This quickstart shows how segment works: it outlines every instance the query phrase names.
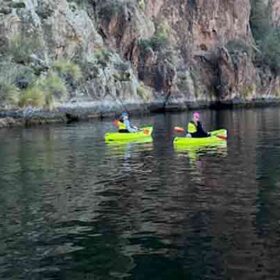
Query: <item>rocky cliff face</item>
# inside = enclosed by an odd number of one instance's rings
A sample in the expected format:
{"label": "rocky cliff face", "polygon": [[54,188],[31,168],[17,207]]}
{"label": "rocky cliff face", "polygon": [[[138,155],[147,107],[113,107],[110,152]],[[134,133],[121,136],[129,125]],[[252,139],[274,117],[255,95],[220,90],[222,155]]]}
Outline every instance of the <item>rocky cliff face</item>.
{"label": "rocky cliff face", "polygon": [[[84,112],[96,115],[128,109],[183,109],[190,105],[200,105],[218,102],[249,102],[256,100],[280,98],[280,87],[279,76],[272,71],[270,67],[256,64],[253,53],[256,48],[250,25],[251,4],[249,0],[219,0],[215,1],[201,0],[46,0],[0,0],[0,66],[1,70],[0,85],[0,99],[2,110],[15,108],[19,105],[25,107],[29,105],[47,107],[52,110]],[[279,1],[271,0],[272,11],[271,16],[275,25],[279,24]],[[38,87],[43,93],[39,93]]]}

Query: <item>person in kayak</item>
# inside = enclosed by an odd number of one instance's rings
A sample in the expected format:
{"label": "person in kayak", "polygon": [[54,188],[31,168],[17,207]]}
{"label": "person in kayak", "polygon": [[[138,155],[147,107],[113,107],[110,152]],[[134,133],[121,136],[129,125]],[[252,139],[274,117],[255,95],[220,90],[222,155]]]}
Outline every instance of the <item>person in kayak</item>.
{"label": "person in kayak", "polygon": [[133,126],[129,120],[129,117],[127,112],[123,112],[121,115],[121,116],[118,121],[118,128],[120,133],[126,133],[137,132],[139,129],[137,127]]}
{"label": "person in kayak", "polygon": [[193,115],[193,119],[188,123],[187,132],[187,137],[199,138],[208,137],[210,136],[210,134],[204,131],[204,130],[200,121],[200,115],[198,112],[194,112]]}

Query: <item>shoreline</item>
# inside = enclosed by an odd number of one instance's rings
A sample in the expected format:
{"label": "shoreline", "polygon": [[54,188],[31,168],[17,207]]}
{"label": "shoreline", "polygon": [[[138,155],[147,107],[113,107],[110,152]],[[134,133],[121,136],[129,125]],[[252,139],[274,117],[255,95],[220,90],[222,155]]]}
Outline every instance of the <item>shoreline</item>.
{"label": "shoreline", "polygon": [[280,107],[280,99],[273,98],[269,99],[264,98],[250,101],[243,101],[235,100],[219,102],[211,102],[205,101],[189,102],[168,104],[164,107],[162,103],[138,104],[127,104],[120,106],[103,110],[94,106],[72,107],[62,107],[52,111],[45,110],[31,109],[32,112],[26,113],[26,110],[12,110],[0,111],[0,128],[27,127],[48,124],[77,122],[82,121],[88,121],[94,119],[112,118],[119,114],[123,111],[127,111],[134,116],[146,114],[173,112],[182,112],[203,109],[217,110],[230,109],[240,109],[276,107]]}

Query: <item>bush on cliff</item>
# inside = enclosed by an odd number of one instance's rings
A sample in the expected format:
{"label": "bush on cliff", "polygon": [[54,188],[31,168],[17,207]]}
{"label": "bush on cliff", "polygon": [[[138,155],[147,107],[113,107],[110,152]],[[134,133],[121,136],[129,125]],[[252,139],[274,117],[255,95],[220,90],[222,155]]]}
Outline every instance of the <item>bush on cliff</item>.
{"label": "bush on cliff", "polygon": [[142,83],[137,87],[137,94],[143,101],[148,102],[150,101],[151,97],[151,93],[146,86]]}
{"label": "bush on cliff", "polygon": [[145,0],[139,0],[137,1],[139,6],[142,11],[144,11],[146,7],[146,3]]}
{"label": "bush on cliff", "polygon": [[257,43],[262,40],[271,29],[271,6],[266,4],[264,0],[251,0],[251,8],[250,21],[250,25],[253,35],[253,36]]}
{"label": "bush on cliff", "polygon": [[19,106],[22,107],[30,106],[35,107],[45,107],[49,109],[52,109],[56,100],[63,101],[68,97],[67,93],[68,93],[65,85],[61,78],[54,73],[50,72],[46,77],[42,77],[37,80],[34,84],[21,92],[19,100]]}
{"label": "bush on cliff", "polygon": [[15,105],[18,103],[19,97],[19,90],[15,85],[10,83],[6,81],[0,80],[0,104],[3,105]]}
{"label": "bush on cliff", "polygon": [[77,81],[82,77],[82,73],[80,67],[76,64],[68,60],[60,59],[62,60],[58,60],[53,63],[53,69],[63,78],[67,81]]}
{"label": "bush on cliff", "polygon": [[264,62],[271,67],[271,68],[275,73],[280,74],[280,28],[275,28],[267,35],[265,39],[262,43],[261,48]]}
{"label": "bush on cliff", "polygon": [[5,106],[10,105],[17,105],[18,100],[20,92],[22,88],[33,80],[32,71],[30,68],[7,61],[1,61],[0,64],[0,104]]}
{"label": "bush on cliff", "polygon": [[104,0],[100,6],[99,12],[98,13],[100,18],[108,22],[110,22],[111,19],[117,15],[121,15],[121,11],[123,10],[124,6],[126,3],[121,2],[123,1],[115,0]]}
{"label": "bush on cliff", "polygon": [[98,65],[102,66],[104,69],[108,64],[109,62],[111,57],[111,53],[108,50],[101,48],[99,49],[98,49],[94,52],[94,56],[96,60]]}
{"label": "bush on cliff", "polygon": [[238,39],[234,39],[236,40],[232,40],[227,43],[226,46],[230,54],[233,55],[239,52],[241,52],[245,53],[249,56],[253,55],[252,54],[252,49],[245,41]]}
{"label": "bush on cliff", "polygon": [[11,56],[12,60],[17,63],[21,64],[25,64],[25,65],[29,63],[31,58],[31,55],[37,52],[41,49],[41,45],[40,41],[36,35],[30,36],[32,35],[24,35],[24,33],[21,34],[12,38],[10,42],[7,51],[7,55]]}
{"label": "bush on cliff", "polygon": [[23,91],[20,96],[18,105],[21,107],[25,107],[29,106],[36,107],[43,107],[45,104],[45,97],[44,93],[40,87],[36,86],[32,86]]}
{"label": "bush on cliff", "polygon": [[250,18],[250,24],[253,35],[257,45],[257,50],[255,56],[255,62],[260,65],[260,66],[264,64],[269,66],[274,73],[279,74],[280,72],[280,27],[274,27],[272,19],[272,11],[270,2],[266,2],[262,0],[251,0],[251,6],[252,6]]}
{"label": "bush on cliff", "polygon": [[141,50],[145,51],[149,48],[150,48],[154,51],[161,51],[167,47],[169,43],[169,38],[168,40],[170,29],[171,28],[167,25],[169,24],[162,23],[157,26],[155,34],[151,38],[145,39],[140,39],[139,41],[139,45],[141,49]]}
{"label": "bush on cliff", "polygon": [[11,84],[14,85],[20,89],[22,89],[26,88],[36,80],[36,76],[33,71],[31,67],[26,66],[12,62],[7,60],[8,61],[4,61],[0,62],[0,80],[2,80]]}
{"label": "bush on cliff", "polygon": [[61,78],[54,73],[50,72],[47,77],[43,78],[38,81],[38,87],[44,92],[45,98],[45,104],[44,104],[47,108],[52,109],[56,100],[63,101],[68,97],[68,92],[64,82],[63,82]]}

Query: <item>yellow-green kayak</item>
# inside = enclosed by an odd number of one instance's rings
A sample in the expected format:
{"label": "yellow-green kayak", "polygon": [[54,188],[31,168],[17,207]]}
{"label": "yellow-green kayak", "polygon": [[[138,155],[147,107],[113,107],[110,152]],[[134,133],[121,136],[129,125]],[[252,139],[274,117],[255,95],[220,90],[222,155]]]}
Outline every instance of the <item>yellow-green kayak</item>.
{"label": "yellow-green kayak", "polygon": [[203,146],[219,144],[222,142],[225,142],[227,137],[227,130],[225,129],[219,129],[221,130],[217,130],[210,132],[211,136],[209,137],[200,138],[182,137],[175,137],[173,143],[177,146]]}
{"label": "yellow-green kayak", "polygon": [[153,127],[144,127],[139,131],[131,133],[118,133],[120,132],[106,133],[105,136],[105,141],[137,141],[141,139],[150,138],[153,130]]}

